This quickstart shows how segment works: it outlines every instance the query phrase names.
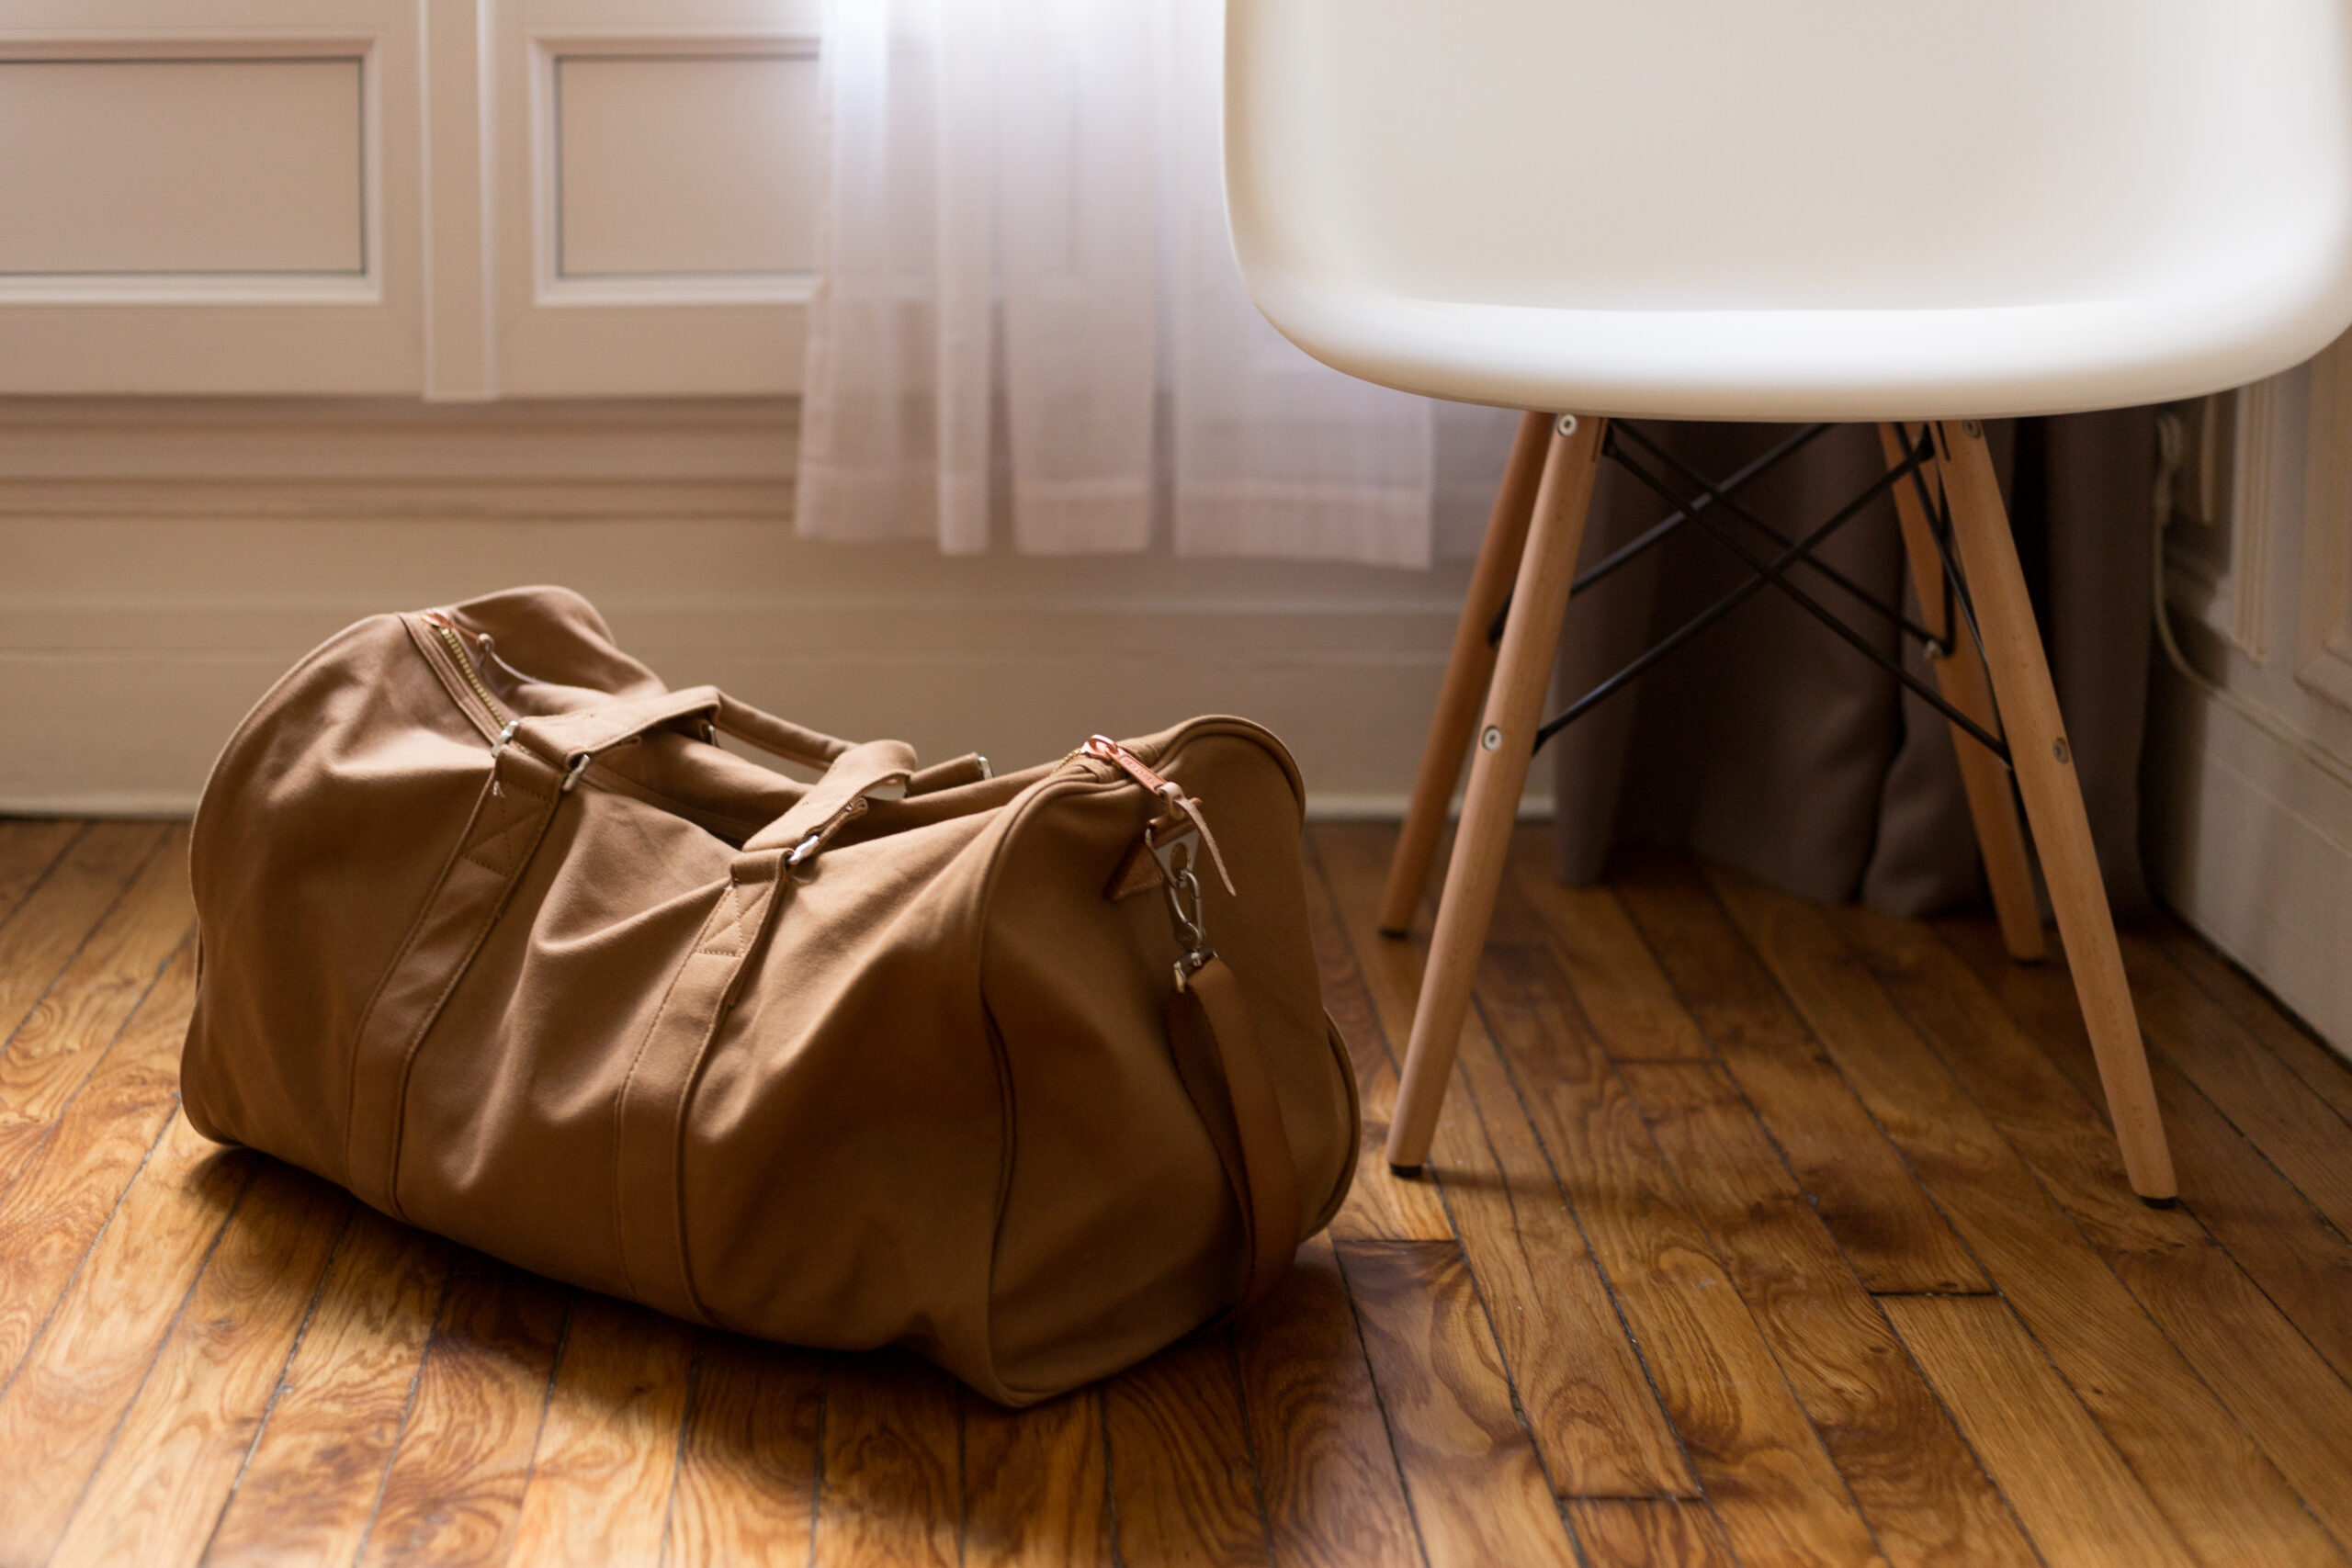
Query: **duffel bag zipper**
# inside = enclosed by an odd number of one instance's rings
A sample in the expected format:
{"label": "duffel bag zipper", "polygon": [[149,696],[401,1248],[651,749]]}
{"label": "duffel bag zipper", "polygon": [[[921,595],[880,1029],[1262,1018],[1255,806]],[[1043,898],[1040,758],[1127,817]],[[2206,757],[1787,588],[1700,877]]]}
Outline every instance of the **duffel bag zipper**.
{"label": "duffel bag zipper", "polygon": [[450,654],[460,676],[498,724],[507,727],[510,735],[514,721],[492,694],[483,680],[461,635],[452,621],[437,611],[426,611],[420,617],[433,627]]}
{"label": "duffel bag zipper", "polygon": [[[466,686],[483,705],[494,722],[502,726],[492,739],[490,793],[494,796],[504,795],[499,770],[500,758],[519,729],[521,719],[509,714],[489,690],[458,628],[439,611],[425,611],[419,616],[435,634]],[[576,773],[564,783],[567,792],[576,778]]]}

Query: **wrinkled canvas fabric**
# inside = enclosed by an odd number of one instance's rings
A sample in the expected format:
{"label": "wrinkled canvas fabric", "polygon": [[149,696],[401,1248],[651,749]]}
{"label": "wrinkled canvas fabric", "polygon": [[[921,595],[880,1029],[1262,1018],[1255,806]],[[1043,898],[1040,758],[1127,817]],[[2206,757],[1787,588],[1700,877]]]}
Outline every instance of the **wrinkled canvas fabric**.
{"label": "wrinkled canvas fabric", "polygon": [[[992,779],[976,758],[924,769],[896,741],[854,746],[758,713],[707,687],[673,691],[618,649],[592,606],[565,590],[535,587],[434,611],[374,616],[339,633],[284,677],[231,738],[202,798],[191,848],[203,966],[182,1067],[186,1108],[198,1130],[297,1163],[394,1216],[541,1272],[730,1330],[822,1348],[909,1347],[1005,1404],[1027,1404],[1123,1368],[1265,1290],[1268,1269],[1328,1220],[1346,1193],[1360,1137],[1353,1079],[1321,1002],[1306,914],[1297,770],[1275,739],[1245,720],[1208,716],[1125,745],[1139,769],[1204,808],[1235,884],[1200,879],[1216,986],[1182,992],[1163,879],[1134,873],[1144,829],[1169,807],[1120,766],[1088,754]],[[821,775],[801,784],[714,743],[722,730]],[[1179,1069],[1170,1019],[1198,1018],[1200,1044]]]}

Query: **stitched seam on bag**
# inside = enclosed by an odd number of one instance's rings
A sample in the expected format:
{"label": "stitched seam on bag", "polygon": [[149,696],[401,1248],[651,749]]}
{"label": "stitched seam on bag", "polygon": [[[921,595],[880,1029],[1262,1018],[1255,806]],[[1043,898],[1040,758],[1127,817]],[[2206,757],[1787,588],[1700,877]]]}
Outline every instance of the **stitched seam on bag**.
{"label": "stitched seam on bag", "polygon": [[762,918],[743,941],[742,958],[716,998],[710,1017],[679,1090],[672,1120],[669,1157],[673,1184],[673,1209],[670,1218],[673,1224],[679,1280],[687,1303],[696,1315],[712,1325],[724,1326],[704,1301],[695,1284],[688,1247],[684,1202],[684,1149],[693,1099],[703,1070],[741,979],[751,947],[755,944],[785,893],[783,870],[779,863],[763,899],[753,904]]}
{"label": "stitched seam on bag", "polygon": [[[552,798],[551,795],[532,793],[518,786],[506,793],[522,797],[524,803],[515,808],[521,813],[503,824],[494,831],[482,834],[469,849],[465,858],[492,874],[503,876],[513,874],[513,863],[504,856],[507,843],[517,829],[527,826],[536,815]],[[499,846],[503,864],[484,858],[493,846]]]}
{"label": "stitched seam on bag", "polygon": [[[695,955],[731,957],[740,955],[743,950],[741,928],[746,910],[740,895],[740,884],[730,878],[726,896],[727,904],[733,911],[727,922],[695,950]],[[722,935],[733,939],[736,944],[729,948],[717,945]]]}
{"label": "stitched seam on bag", "polygon": [[[673,1000],[695,956],[729,956],[698,944],[673,974],[652,1022],[640,1040],[613,1105],[613,1191],[611,1207],[614,1240],[623,1276],[633,1294],[643,1294],[631,1263],[627,1224],[624,1218],[628,1107],[641,1064],[672,1012]],[[738,885],[731,872],[724,897],[733,906]],[[707,931],[718,911],[716,905],[705,926]],[[741,919],[739,904],[729,925]]]}
{"label": "stitched seam on bag", "polygon": [[[356,1171],[353,1147],[358,1125],[358,1093],[362,1075],[359,1053],[385,994],[404,967],[424,932],[458,864],[470,858],[466,852],[474,825],[487,807],[487,790],[478,797],[474,818],[470,818],[458,846],[441,870],[393,956],[379,978],[354,1033],[347,1078],[345,1145],[345,1173]],[[385,1201],[397,1211],[397,1197],[387,1188]],[[392,1141],[397,1148],[397,1132]]]}
{"label": "stitched seam on bag", "polygon": [[[396,1216],[407,1218],[398,1197],[397,1181],[400,1157],[404,1137],[405,1111],[415,1056],[458,985],[461,982],[513,896],[522,866],[519,863],[514,871],[501,874],[504,880],[478,923],[469,942],[401,1053],[393,1094],[392,1129],[387,1152],[385,1191],[387,1202]],[[539,831],[531,840],[534,849],[554,817],[552,807],[539,818]]]}

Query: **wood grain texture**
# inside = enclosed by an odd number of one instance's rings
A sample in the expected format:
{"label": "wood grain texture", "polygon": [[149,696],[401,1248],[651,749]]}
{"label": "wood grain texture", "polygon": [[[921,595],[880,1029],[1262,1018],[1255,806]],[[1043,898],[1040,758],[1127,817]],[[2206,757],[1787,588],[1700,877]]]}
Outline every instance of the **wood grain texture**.
{"label": "wood grain texture", "polygon": [[[178,1053],[194,992],[196,955],[192,946],[183,947],[118,1039],[62,1112],[22,1176],[0,1196],[0,1384],[14,1371],[118,1202],[177,1114]],[[188,1129],[193,1144],[173,1146],[200,1153],[213,1147]]]}
{"label": "wood grain texture", "polygon": [[1718,1066],[1695,1064],[1626,1064],[1620,1069],[1691,1206],[1708,1234],[1894,1568],[2033,1563],[2033,1553],[1996,1492],[1828,1235],[1735,1088]]}
{"label": "wood grain texture", "polygon": [[1341,1243],[1338,1252],[1360,1314],[1368,1356],[1430,1568],[1492,1563],[1573,1563],[1575,1551],[1529,1436],[1516,1416],[1498,1351],[1460,1251],[1449,1243]]}
{"label": "wood grain texture", "polygon": [[45,876],[85,825],[63,818],[16,818],[0,820],[0,923],[5,923]]}
{"label": "wood grain texture", "polygon": [[1563,1507],[1591,1568],[1736,1568],[1718,1523],[1705,1505],[1674,1499],[1566,1499]]}
{"label": "wood grain texture", "polygon": [[461,1258],[447,1286],[409,1410],[365,1537],[364,1564],[498,1564],[508,1559],[573,1292],[469,1254]]}
{"label": "wood grain texture", "polygon": [[1838,927],[1926,1040],[2002,1130],[2096,1249],[2340,1542],[2352,1541],[2352,1389],[2208,1231],[2191,1206],[2159,1212],[2135,1201],[2124,1186],[2120,1160],[2095,1107],[2005,1012],[1956,955],[1923,927],[1858,909],[1838,911]]}
{"label": "wood grain texture", "polygon": [[1607,422],[1589,413],[1579,421],[1565,414],[1550,443],[1474,750],[1460,823],[1448,864],[1423,986],[1417,999],[1386,1153],[1391,1165],[1410,1169],[1422,1165],[1457,1051],[1529,768],[1578,558]]}
{"label": "wood grain texture", "polygon": [[[74,1039],[71,1078],[0,1072],[0,1123],[39,1127],[16,1180],[0,1185],[0,1561],[298,1562],[603,1561],[1406,1564],[1478,1560],[1668,1563],[2016,1562],[2020,1530],[2046,1563],[2196,1561],[2219,1568],[2342,1562],[2352,1539],[2352,1246],[2272,1156],[2322,1185],[2341,1157],[2329,1057],[2178,932],[2124,943],[2135,964],[2172,967],[2146,987],[2154,1083],[2182,1157],[2183,1208],[2157,1213],[2133,1201],[2099,1112],[2099,1079],[2064,965],[2013,965],[1989,921],[1921,925],[1815,907],[1686,871],[1666,897],[1638,856],[1618,890],[1552,888],[1538,834],[1518,833],[1428,1181],[1365,1170],[1352,1237],[1312,1240],[1268,1307],[1094,1388],[1023,1413],[997,1410],[908,1357],[794,1351],[684,1326],[528,1277],[390,1222],[263,1156],[210,1146],[175,1112],[175,1061],[193,994],[194,948],[169,949],[141,996],[131,950],[164,938],[170,846],[135,864],[74,829],[0,822],[0,946],[49,974],[1,976],[32,1039]],[[1760,1117],[1752,1087],[1776,1048],[1849,1099],[1860,1150],[1939,1204],[2000,1296],[1862,1295],[1855,1258],[1815,1213],[1795,1100]],[[1369,931],[1389,833],[1380,827],[1315,829],[1314,939],[1360,1072],[1377,1081],[1419,986],[1419,954]],[[69,942],[33,941],[17,927],[75,886],[85,923]],[[1661,1445],[1689,1465],[1676,1498],[1574,1492],[1662,1478]],[[1684,1004],[1731,999],[1732,1048]]]}
{"label": "wood grain texture", "polygon": [[[1939,476],[1931,461],[1913,479],[1895,482],[1892,491],[1920,624],[1945,644],[1947,652],[1926,654],[1943,698],[1981,728],[1997,737],[2001,731],[1983,657],[1965,622],[1947,612],[1954,598],[1927,507],[1939,502]],[[2039,962],[2046,952],[2039,902],[2007,766],[1956,722],[1947,725],[1997,919],[2007,952],[2019,961]],[[1890,469],[1904,462],[1919,434],[1908,425],[1879,424],[1882,453]]]}
{"label": "wood grain texture", "polygon": [[163,967],[192,931],[194,913],[187,885],[185,829],[172,831],[107,913],[0,1053],[0,1191],[19,1177],[62,1111],[154,985]]}
{"label": "wood grain texture", "polygon": [[1420,953],[1410,944],[1379,937],[1368,901],[1377,897],[1390,830],[1363,825],[1321,825],[1310,834],[1311,861],[1307,903],[1327,1008],[1347,1039],[1358,1072],[1363,1126],[1358,1169],[1348,1201],[1330,1228],[1335,1237],[1444,1240],[1453,1235],[1434,1184],[1396,1178],[1388,1171],[1384,1153],[1396,1094],[1395,1047],[1408,1032],[1419,979]]}
{"label": "wood grain texture", "polygon": [[1502,947],[1490,953],[1480,978],[1480,999],[1494,1038],[1649,1368],[1682,1443],[1741,1560],[1863,1563],[1883,1562],[1823,1446],[1704,1233],[1688,1213],[1634,1102],[1567,997],[1565,979],[1543,950]]}
{"label": "wood grain texture", "polygon": [[[2109,1568],[2127,1562],[2136,1568],[2185,1568],[2194,1562],[2136,1478],[2003,1302],[1985,1297],[1894,1297],[1883,1303],[1894,1325],[2031,1533],[2049,1568]],[[2206,1562],[2259,1561],[2233,1552]]]}
{"label": "wood grain texture", "polygon": [[1723,919],[1710,894],[1688,863],[1654,855],[1628,855],[1611,881],[1686,1006],[1710,1039],[1870,1291],[1982,1292],[1990,1288],[1984,1275],[1753,953]]}
{"label": "wood grain texture", "polygon": [[159,851],[169,829],[159,823],[104,822],[88,825],[71,843],[5,924],[0,924],[0,1042],[11,1042],[69,962],[145,864]]}
{"label": "wood grain texture", "polygon": [[719,1568],[738,1562],[808,1562],[812,1543],[824,1405],[825,1357],[707,1330],[702,1337],[680,1451],[664,1562],[684,1568]]}
{"label": "wood grain texture", "polygon": [[1302,1568],[1411,1568],[1422,1561],[1395,1453],[1384,1423],[1353,1307],[1330,1238],[1319,1235],[1304,1246],[1292,1274],[1264,1304],[1234,1325],[1237,1368],[1275,1562]]}
{"label": "wood grain texture", "polygon": [[1462,766],[1496,664],[1497,651],[1487,636],[1492,620],[1512,596],[1551,437],[1552,417],[1544,412],[1523,412],[1497,492],[1458,622],[1438,701],[1421,753],[1405,821],[1398,835],[1375,918],[1383,930],[1402,933],[1417,913]]}
{"label": "wood grain texture", "polygon": [[900,1352],[883,1352],[841,1363],[827,1380],[821,1478],[812,1562],[816,1564],[889,1565],[893,1568],[955,1568],[962,1530],[958,1391],[942,1371]]}
{"label": "wood grain texture", "polygon": [[1457,1061],[1457,1086],[1442,1115],[1431,1158],[1520,1404],[1555,1492],[1568,1495],[1696,1496],[1698,1487],[1627,1330],[1476,1011],[1465,1022],[1465,1049]]}
{"label": "wood grain texture", "polygon": [[1569,886],[1552,876],[1545,845],[1536,836],[1524,834],[1515,848],[1511,873],[1498,899],[1498,921],[1521,911],[1540,940],[1550,943],[1572,990],[1611,1058],[1620,1061],[1713,1061],[1716,1056],[1704,1033],[1681,1002],[1617,895],[1607,886]]}
{"label": "wood grain texture", "polygon": [[260,1162],[253,1156],[221,1151],[175,1116],[0,1393],[0,1454],[20,1457],[0,1471],[0,1562],[41,1562],[62,1531],[236,1203]]}
{"label": "wood grain texture", "polygon": [[[2151,1064],[2167,1123],[2182,1151],[2183,1202],[2342,1376],[2352,1380],[2352,1247],[2192,1083],[2160,1055]],[[2094,1099],[2098,1093],[2095,1066],[2064,973],[2018,971],[1990,964],[1979,932],[1961,923],[1939,922],[1937,934],[1969,967],[2082,1095]]]}
{"label": "wood grain texture", "polygon": [[582,1293],[573,1303],[514,1531],[514,1560],[546,1564],[655,1563],[662,1555],[694,1350],[694,1333],[685,1324],[599,1294]]}
{"label": "wood grain texture", "polygon": [[2253,1542],[2274,1562],[2336,1562],[2341,1555],[2280,1474],[2069,1220],[2007,1141],[1838,937],[1825,910],[1715,867],[1709,875],[1729,911],[1980,1258],[2006,1298],[2134,1470],[2183,1540],[2200,1556],[2222,1562]]}
{"label": "wood grain texture", "polygon": [[2352,1238],[2352,1161],[2344,1156],[2352,1146],[2352,1125],[2143,938],[2134,932],[2122,940],[2124,965],[2137,992],[2146,998],[2144,1024],[2150,1044],[2188,1077],[2341,1233]]}
{"label": "wood grain texture", "polygon": [[2015,776],[2100,1067],[2110,1115],[2135,1191],[2157,1201],[2175,1197],[2177,1184],[2087,818],[2037,624],[1982,426],[1975,421],[1939,421],[1932,430],[1959,558],[1963,566]]}
{"label": "wood grain texture", "polygon": [[2286,1014],[2273,998],[2229,960],[2176,920],[2159,919],[2151,934],[2154,944],[2241,1026],[2281,1060],[2320,1100],[2352,1122],[2352,1065]]}
{"label": "wood grain texture", "polygon": [[215,1247],[50,1561],[60,1568],[102,1563],[187,1564],[198,1559],[271,1402],[352,1207],[348,1195],[289,1167],[269,1164],[259,1170]]}
{"label": "wood grain texture", "polygon": [[1005,1410],[969,1392],[964,1392],[964,1563],[967,1568],[1084,1568],[1114,1562],[1102,1404],[1096,1390],[1086,1388],[1019,1412]]}
{"label": "wood grain texture", "polygon": [[1119,1560],[1131,1568],[1244,1568],[1271,1562],[1271,1549],[1232,1348],[1222,1331],[1184,1339],[1102,1386],[1109,1471]]}
{"label": "wood grain texture", "polygon": [[453,1246],[361,1207],[354,1211],[284,1378],[204,1556],[208,1568],[307,1562],[349,1564],[356,1559],[418,1380],[455,1252]]}

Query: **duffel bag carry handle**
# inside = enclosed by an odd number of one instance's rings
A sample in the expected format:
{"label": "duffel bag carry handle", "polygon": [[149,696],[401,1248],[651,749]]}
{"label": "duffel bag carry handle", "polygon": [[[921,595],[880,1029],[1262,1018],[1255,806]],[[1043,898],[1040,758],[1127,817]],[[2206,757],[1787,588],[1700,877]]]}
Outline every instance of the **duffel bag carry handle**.
{"label": "duffel bag carry handle", "polygon": [[1187,976],[1186,984],[1169,1001],[1169,1026],[1180,1077],[1211,1136],[1240,1208],[1248,1265],[1242,1291],[1231,1311],[1238,1314],[1260,1303],[1285,1277],[1301,1239],[1303,1213],[1296,1172],[1278,1101],[1238,981],[1221,957],[1211,954]]}
{"label": "duffel bag carry handle", "polygon": [[913,748],[901,740],[876,740],[851,747],[832,762],[826,773],[792,808],[745,840],[745,853],[782,848],[789,851],[786,863],[797,870],[813,859],[842,827],[865,812],[868,797],[877,790],[908,784],[917,770]]}
{"label": "duffel bag carry handle", "polygon": [[628,741],[650,730],[687,717],[700,716],[712,727],[782,759],[823,770],[854,749],[852,742],[799,727],[736,700],[710,685],[698,685],[641,697],[618,699],[594,707],[524,718],[516,726],[517,739],[526,746],[563,766]]}

